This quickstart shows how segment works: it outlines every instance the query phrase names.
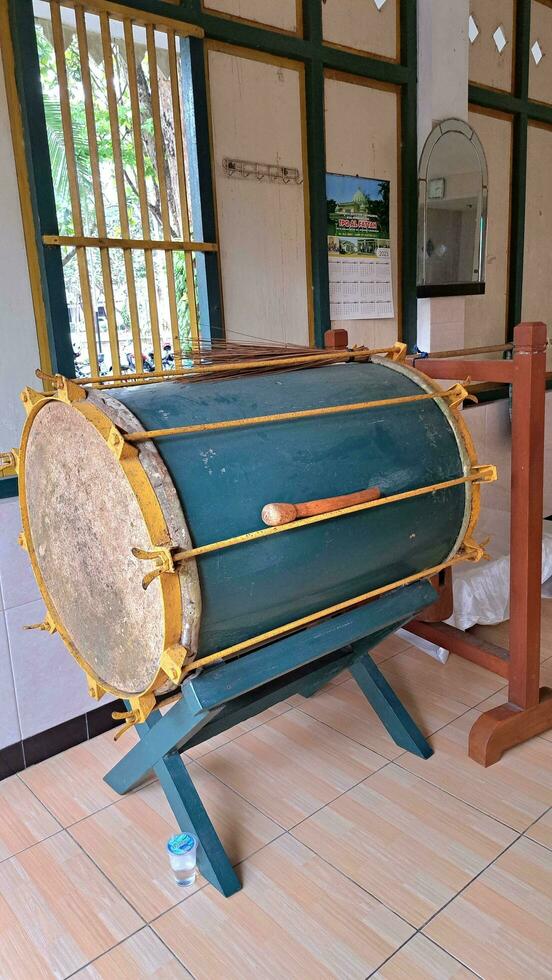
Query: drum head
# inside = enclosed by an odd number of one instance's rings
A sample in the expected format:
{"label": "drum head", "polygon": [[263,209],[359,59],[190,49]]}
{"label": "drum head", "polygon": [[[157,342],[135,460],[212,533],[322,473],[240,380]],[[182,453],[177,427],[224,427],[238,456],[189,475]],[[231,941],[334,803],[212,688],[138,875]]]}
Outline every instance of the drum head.
{"label": "drum head", "polygon": [[30,555],[49,609],[73,651],[98,680],[120,694],[141,694],[155,679],[166,640],[164,601],[159,578],[144,591],[142,578],[154,565],[133,557],[132,548],[152,549],[147,523],[125,471],[97,428],[76,408],[59,400],[45,402],[32,421],[24,454],[24,504],[27,514]]}

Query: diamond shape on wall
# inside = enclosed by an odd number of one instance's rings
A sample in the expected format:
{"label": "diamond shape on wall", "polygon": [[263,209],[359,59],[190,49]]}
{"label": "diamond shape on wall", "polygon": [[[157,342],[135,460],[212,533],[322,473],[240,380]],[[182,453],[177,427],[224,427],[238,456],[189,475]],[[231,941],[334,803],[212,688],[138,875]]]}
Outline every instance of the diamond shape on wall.
{"label": "diamond shape on wall", "polygon": [[382,9],[386,2],[386,0],[373,0],[374,3],[378,10],[379,11]]}
{"label": "diamond shape on wall", "polygon": [[531,53],[533,57],[535,64],[538,65],[544,56],[544,52],[542,50],[538,40],[536,40],[531,47]]}
{"label": "diamond shape on wall", "polygon": [[500,55],[507,44],[507,39],[503,27],[500,25],[493,34],[493,39],[498,51]]}
{"label": "diamond shape on wall", "polygon": [[468,25],[468,34],[470,43],[473,44],[479,35],[480,32],[476,22],[472,15],[470,15]]}

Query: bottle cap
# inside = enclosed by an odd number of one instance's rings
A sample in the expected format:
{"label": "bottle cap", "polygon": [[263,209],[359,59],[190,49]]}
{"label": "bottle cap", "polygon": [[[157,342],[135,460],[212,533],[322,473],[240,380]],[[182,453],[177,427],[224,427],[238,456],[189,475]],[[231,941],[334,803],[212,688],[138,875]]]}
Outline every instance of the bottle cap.
{"label": "bottle cap", "polygon": [[171,854],[181,855],[191,851],[197,844],[196,838],[187,832],[171,837],[167,843],[167,849]]}

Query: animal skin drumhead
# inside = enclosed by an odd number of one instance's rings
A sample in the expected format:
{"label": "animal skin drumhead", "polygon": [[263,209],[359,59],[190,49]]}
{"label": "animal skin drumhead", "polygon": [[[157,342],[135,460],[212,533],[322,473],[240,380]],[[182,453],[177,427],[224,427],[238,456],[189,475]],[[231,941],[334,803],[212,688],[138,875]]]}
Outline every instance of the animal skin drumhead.
{"label": "animal skin drumhead", "polygon": [[164,610],[159,580],[155,580],[145,592],[142,586],[143,575],[153,566],[132,556],[132,548],[151,549],[151,539],[137,500],[120,464],[99,433],[83,414],[64,402],[50,401],[39,410],[30,429],[25,455],[25,494],[32,548],[50,601],[49,605],[82,658],[98,678],[121,693],[139,694],[153,682],[158,670],[164,642]]}

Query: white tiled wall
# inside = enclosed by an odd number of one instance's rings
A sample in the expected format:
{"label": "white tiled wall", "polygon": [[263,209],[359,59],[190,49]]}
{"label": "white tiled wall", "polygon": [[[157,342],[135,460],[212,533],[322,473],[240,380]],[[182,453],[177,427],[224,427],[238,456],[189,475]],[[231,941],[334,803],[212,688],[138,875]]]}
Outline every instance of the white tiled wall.
{"label": "white tiled wall", "polygon": [[[509,403],[507,399],[500,400],[470,407],[465,411],[465,418],[475,443],[480,464],[492,463],[498,467],[498,479],[496,483],[485,485],[482,489],[482,511],[488,510],[510,513],[511,452],[511,431],[509,415]],[[543,515],[546,517],[552,515],[552,391],[548,391],[546,397],[545,461],[544,474]]]}
{"label": "white tiled wall", "polygon": [[2,699],[0,717],[0,749],[93,709],[97,705],[88,695],[84,675],[64,646],[59,636],[39,631],[25,631],[24,626],[40,622],[44,619],[45,609],[33,576],[27,555],[16,542],[21,526],[18,499],[0,500],[0,690]]}

